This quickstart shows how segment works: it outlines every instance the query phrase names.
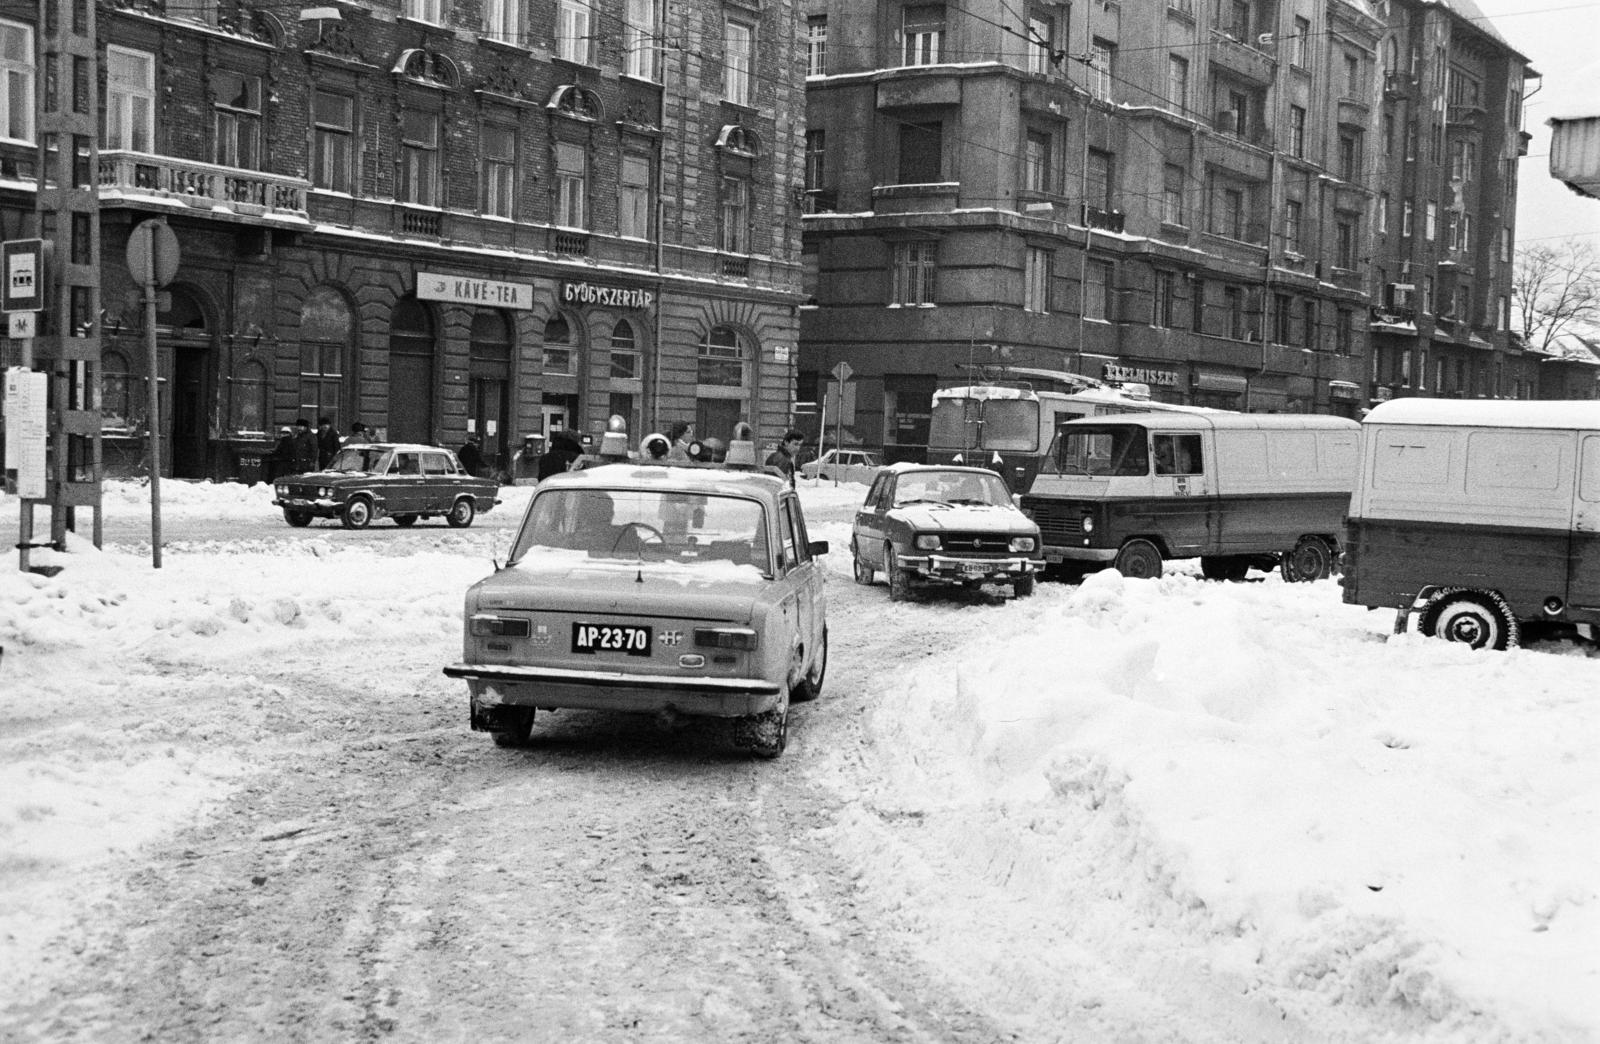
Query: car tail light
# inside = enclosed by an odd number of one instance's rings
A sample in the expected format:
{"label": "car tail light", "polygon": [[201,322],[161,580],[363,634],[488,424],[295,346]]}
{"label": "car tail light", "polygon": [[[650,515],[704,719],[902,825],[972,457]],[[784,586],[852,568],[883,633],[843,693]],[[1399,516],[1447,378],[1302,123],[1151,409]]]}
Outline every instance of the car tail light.
{"label": "car tail light", "polygon": [[500,636],[505,637],[528,637],[530,633],[530,622],[523,618],[510,618],[487,614],[479,614],[471,617],[469,623],[470,633],[476,637]]}
{"label": "car tail light", "polygon": [[1034,551],[1036,546],[1036,539],[1030,536],[1028,537],[1015,537],[1011,539],[1009,546],[1010,553],[1028,553]]}
{"label": "car tail light", "polygon": [[758,643],[758,636],[752,628],[723,627],[719,628],[697,628],[694,633],[695,647],[743,650],[747,651],[756,650]]}

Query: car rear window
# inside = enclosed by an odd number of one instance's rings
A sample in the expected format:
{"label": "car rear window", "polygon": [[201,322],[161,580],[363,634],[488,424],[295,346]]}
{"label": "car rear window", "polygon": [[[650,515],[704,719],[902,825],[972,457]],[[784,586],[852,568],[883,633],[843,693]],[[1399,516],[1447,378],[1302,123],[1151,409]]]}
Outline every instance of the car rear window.
{"label": "car rear window", "polygon": [[771,571],[765,508],[758,500],[724,495],[653,490],[561,489],[537,492],[513,549],[510,561],[515,564],[533,555],[580,552],[586,558],[671,561],[686,564],[713,563],[755,566],[765,574]]}

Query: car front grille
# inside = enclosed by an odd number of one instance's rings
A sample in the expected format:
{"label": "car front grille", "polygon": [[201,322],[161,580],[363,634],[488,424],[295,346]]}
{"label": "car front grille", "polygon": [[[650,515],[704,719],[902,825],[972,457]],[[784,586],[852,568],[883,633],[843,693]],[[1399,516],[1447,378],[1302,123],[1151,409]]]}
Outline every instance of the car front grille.
{"label": "car front grille", "polygon": [[1071,538],[1082,536],[1082,510],[1064,502],[1024,497],[1021,509],[1039,526],[1044,544],[1059,544]]}
{"label": "car front grille", "polygon": [[940,534],[940,550],[945,553],[983,555],[1001,555],[1009,553],[1011,535],[980,532],[952,532]]}

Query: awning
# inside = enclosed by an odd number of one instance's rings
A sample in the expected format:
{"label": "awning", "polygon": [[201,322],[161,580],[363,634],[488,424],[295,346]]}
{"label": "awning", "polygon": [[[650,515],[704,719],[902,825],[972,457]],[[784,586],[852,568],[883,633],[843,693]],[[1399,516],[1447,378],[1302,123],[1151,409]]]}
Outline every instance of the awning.
{"label": "awning", "polygon": [[1352,382],[1337,380],[1330,380],[1329,385],[1331,398],[1340,398],[1353,399],[1359,397],[1360,388],[1358,384]]}
{"label": "awning", "polygon": [[1192,380],[1192,387],[1197,390],[1239,395],[1245,394],[1248,389],[1248,382],[1246,378],[1236,375],[1195,371]]}

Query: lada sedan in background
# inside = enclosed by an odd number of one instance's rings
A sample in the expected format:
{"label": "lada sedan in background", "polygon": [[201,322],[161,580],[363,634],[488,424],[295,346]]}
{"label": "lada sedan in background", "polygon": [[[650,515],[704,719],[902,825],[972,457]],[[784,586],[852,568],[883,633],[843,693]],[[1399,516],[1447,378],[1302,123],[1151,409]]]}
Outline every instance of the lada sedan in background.
{"label": "lada sedan in background", "polygon": [[813,479],[826,479],[870,483],[881,465],[878,455],[869,451],[853,449],[835,449],[827,449],[815,460],[809,461],[801,466],[802,477]]}
{"label": "lada sedan in background", "polygon": [[855,581],[871,585],[879,571],[886,573],[892,601],[907,600],[917,584],[978,585],[987,582],[1009,583],[1016,598],[1031,595],[1043,566],[1039,528],[1015,506],[1000,476],[983,468],[897,464],[881,469],[855,519],[851,538]]}
{"label": "lada sedan in background", "polygon": [[736,742],[759,757],[777,757],[786,746],[789,704],[819,694],[827,663],[824,575],[817,557],[827,552],[827,542],[809,540],[798,496],[782,479],[770,473],[699,466],[612,464],[548,478],[531,499],[506,565],[472,587],[466,595],[463,661],[445,668],[446,675],[468,681],[471,726],[509,747],[527,742],[537,709],[575,708],[650,713],[668,724],[681,717],[734,718]]}
{"label": "lada sedan in background", "polygon": [[346,528],[361,529],[377,518],[388,516],[403,528],[419,520],[442,515],[451,527],[469,527],[476,516],[498,504],[498,485],[494,480],[477,478],[466,472],[451,450],[426,445],[378,443],[341,448],[325,470],[280,478],[275,483],[274,504],[281,507],[288,525],[303,528],[314,518],[337,518]]}

